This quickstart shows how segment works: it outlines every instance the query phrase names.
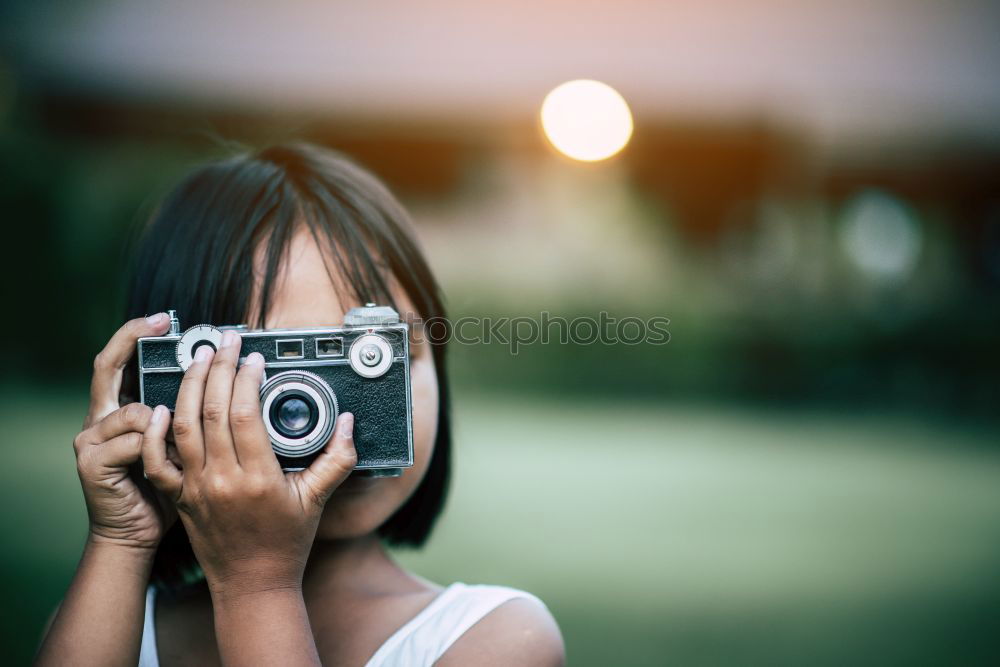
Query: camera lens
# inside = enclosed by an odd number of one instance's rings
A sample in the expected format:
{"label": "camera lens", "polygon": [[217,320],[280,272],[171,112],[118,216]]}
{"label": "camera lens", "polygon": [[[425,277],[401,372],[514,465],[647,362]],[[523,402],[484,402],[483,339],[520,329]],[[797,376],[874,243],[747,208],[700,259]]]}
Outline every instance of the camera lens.
{"label": "camera lens", "polygon": [[291,398],[282,402],[279,411],[279,423],[290,431],[300,431],[306,426],[309,420],[310,412],[309,407],[304,400],[296,398]]}
{"label": "camera lens", "polygon": [[279,433],[289,438],[299,437],[311,431],[316,424],[318,411],[312,398],[301,392],[291,391],[275,400],[271,406],[271,421],[275,426]]}
{"label": "camera lens", "polygon": [[326,381],[316,374],[300,370],[290,370],[270,376],[262,386],[260,393],[264,423],[274,450],[278,455],[292,458],[305,457],[321,449],[328,441],[339,413],[336,395]]}

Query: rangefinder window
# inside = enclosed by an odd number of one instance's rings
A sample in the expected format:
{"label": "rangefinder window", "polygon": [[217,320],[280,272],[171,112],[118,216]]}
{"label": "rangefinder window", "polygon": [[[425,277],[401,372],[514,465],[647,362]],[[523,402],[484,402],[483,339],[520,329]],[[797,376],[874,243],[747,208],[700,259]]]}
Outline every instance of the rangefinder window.
{"label": "rangefinder window", "polygon": [[316,357],[336,357],[343,356],[343,339],[339,338],[316,338]]}
{"label": "rangefinder window", "polygon": [[303,339],[276,340],[276,358],[281,359],[299,359],[303,358]]}

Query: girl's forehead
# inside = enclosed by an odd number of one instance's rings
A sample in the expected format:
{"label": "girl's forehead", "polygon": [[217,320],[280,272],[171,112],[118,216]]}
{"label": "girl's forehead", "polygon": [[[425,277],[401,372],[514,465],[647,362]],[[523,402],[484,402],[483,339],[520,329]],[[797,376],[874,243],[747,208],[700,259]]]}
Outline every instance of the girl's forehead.
{"label": "girl's forehead", "polygon": [[[353,295],[353,290],[335,264],[326,249],[322,248],[307,229],[299,228],[289,241],[286,255],[277,272],[264,328],[291,328],[341,324],[345,314],[351,308],[362,305]],[[254,271],[254,285],[251,298],[251,312],[248,323],[256,323],[266,265],[266,244],[261,243],[255,252]],[[389,280],[393,296],[400,308],[412,311],[412,305],[396,280]]]}

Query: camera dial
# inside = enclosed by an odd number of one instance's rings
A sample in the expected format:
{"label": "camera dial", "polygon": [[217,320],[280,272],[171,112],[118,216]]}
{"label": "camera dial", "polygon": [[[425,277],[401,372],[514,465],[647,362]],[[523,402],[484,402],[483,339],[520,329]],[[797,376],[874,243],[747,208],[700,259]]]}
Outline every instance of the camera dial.
{"label": "camera dial", "polygon": [[223,335],[222,331],[212,325],[202,324],[191,327],[183,333],[176,347],[176,359],[179,366],[184,372],[192,365],[195,353],[200,346],[207,345],[217,352],[221,344]]}
{"label": "camera dial", "polygon": [[366,366],[370,367],[377,366],[382,358],[381,350],[376,345],[369,343],[362,348],[360,352],[360,361]]}
{"label": "camera dial", "polygon": [[393,356],[392,348],[388,341],[381,336],[373,334],[367,334],[357,338],[351,346],[349,356],[349,360],[352,368],[357,374],[367,378],[376,378],[385,374],[391,365]]}

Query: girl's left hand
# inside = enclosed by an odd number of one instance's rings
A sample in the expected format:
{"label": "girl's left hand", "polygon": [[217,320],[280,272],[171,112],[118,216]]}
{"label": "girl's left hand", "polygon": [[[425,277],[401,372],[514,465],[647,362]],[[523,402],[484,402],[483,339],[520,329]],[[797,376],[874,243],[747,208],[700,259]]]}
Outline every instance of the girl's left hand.
{"label": "girl's left hand", "polygon": [[182,381],[173,420],[174,437],[182,467],[175,466],[166,456],[165,436],[170,422],[168,408],[158,405],[143,437],[142,452],[146,476],[175,503],[213,594],[236,595],[280,588],[298,588],[326,500],[355,467],[356,454],[353,442],[353,415],[344,412],[322,454],[304,471],[284,474],[272,450],[261,413],[259,391],[264,375],[264,357],[252,352],[237,372],[241,338],[235,331],[226,331],[218,353],[202,345]]}

